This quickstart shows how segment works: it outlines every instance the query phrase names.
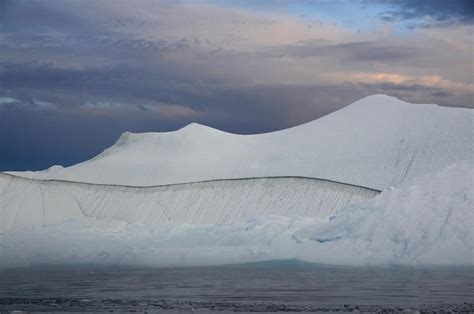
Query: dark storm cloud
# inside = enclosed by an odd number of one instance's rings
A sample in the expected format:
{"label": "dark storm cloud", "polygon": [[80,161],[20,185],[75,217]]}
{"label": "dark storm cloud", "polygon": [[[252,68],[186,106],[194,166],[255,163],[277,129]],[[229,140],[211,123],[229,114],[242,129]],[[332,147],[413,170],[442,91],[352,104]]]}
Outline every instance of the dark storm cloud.
{"label": "dark storm cloud", "polygon": [[63,14],[68,7],[68,2],[62,2],[46,0],[42,1],[34,0],[20,0],[10,1],[0,0],[0,13],[0,31],[7,34],[13,34],[16,36],[24,36],[33,35],[37,36],[40,34],[47,35],[47,32],[54,32],[58,35],[89,34],[96,32],[99,25],[93,25],[89,23],[87,16],[83,16],[71,14]]}
{"label": "dark storm cloud", "polygon": [[417,47],[396,46],[387,43],[372,41],[356,42],[340,44],[324,44],[317,42],[308,41],[297,45],[280,46],[273,49],[269,49],[266,53],[271,56],[276,57],[290,56],[299,58],[318,57],[328,57],[332,59],[336,59],[340,62],[389,62],[393,63],[400,62],[406,62],[415,58],[423,57],[428,53],[428,49]]}
{"label": "dark storm cloud", "polygon": [[393,22],[403,20],[413,21],[420,20],[417,25],[420,26],[447,25],[460,23],[463,24],[472,24],[474,21],[474,1],[470,0],[392,0],[384,1],[382,0],[383,3],[391,4],[391,9],[381,14],[381,16],[384,20]]}
{"label": "dark storm cloud", "polygon": [[191,109],[190,113],[201,113],[187,117],[189,123],[198,118],[198,122],[215,125],[233,132],[242,133],[263,132],[286,127],[313,119],[335,110],[346,104],[349,99],[354,101],[366,95],[383,91],[398,92],[414,92],[427,91],[440,93],[442,90],[419,85],[381,84],[364,85],[346,84],[339,88],[328,84],[314,85],[298,85],[292,84],[280,85],[226,84],[214,81],[201,81],[192,77],[176,79],[175,74],[142,68],[133,68],[124,66],[81,69],[80,70],[55,68],[44,64],[30,63],[29,64],[7,65],[0,73],[0,83],[9,92],[6,96],[21,100],[21,104],[37,107],[37,101],[55,104],[54,110],[64,110],[76,107],[103,108],[102,103],[110,104],[108,110],[114,110],[117,114],[124,108],[131,107],[143,111],[169,104]]}
{"label": "dark storm cloud", "polygon": [[[314,98],[321,95],[322,90],[313,87],[293,85],[249,85],[241,84],[235,85],[212,81],[198,80],[192,77],[176,79],[173,73],[142,68],[132,68],[123,66],[76,70],[56,68],[45,64],[30,63],[26,64],[4,65],[0,75],[0,81],[10,97],[22,101],[15,106],[26,106],[37,107],[35,100],[56,104],[53,110],[60,111],[84,107],[91,108],[102,108],[101,104],[105,102],[112,104],[109,109],[119,113],[123,108],[122,103],[128,107],[135,107],[141,111],[171,103],[177,106],[191,109],[191,112],[203,114],[198,116],[192,115],[187,119],[198,119],[198,122],[217,125],[221,128],[240,133],[264,132],[290,126],[308,118],[312,119],[330,112],[338,108],[333,101],[315,105]],[[337,91],[331,89],[325,92],[328,95]],[[291,115],[292,109],[300,114]]]}
{"label": "dark storm cloud", "polygon": [[14,0],[0,0],[0,19],[3,19],[6,15],[7,17],[7,12],[10,8],[10,7],[14,5]]}

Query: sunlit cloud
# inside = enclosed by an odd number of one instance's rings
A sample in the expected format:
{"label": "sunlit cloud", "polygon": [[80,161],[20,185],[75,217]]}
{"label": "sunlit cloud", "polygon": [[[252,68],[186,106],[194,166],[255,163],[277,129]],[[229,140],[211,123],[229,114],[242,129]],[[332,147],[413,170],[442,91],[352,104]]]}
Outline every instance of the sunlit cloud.
{"label": "sunlit cloud", "polygon": [[407,85],[414,84],[424,85],[430,87],[437,87],[449,90],[474,93],[474,84],[465,83],[452,81],[445,79],[438,75],[431,75],[417,76],[403,75],[391,73],[385,73],[379,72],[375,73],[367,72],[355,72],[357,73],[344,74],[342,73],[331,76],[335,79],[350,81],[355,81],[367,83],[382,83],[403,84]]}

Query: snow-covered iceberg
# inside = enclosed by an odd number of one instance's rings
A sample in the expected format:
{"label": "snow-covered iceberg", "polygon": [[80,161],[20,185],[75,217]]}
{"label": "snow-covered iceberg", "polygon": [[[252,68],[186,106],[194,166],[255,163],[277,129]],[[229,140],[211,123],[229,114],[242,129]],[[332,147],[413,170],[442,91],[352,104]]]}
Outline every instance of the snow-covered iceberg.
{"label": "snow-covered iceberg", "polygon": [[93,159],[71,167],[53,167],[45,171],[0,173],[0,265],[40,263],[113,263],[163,265],[197,265],[295,258],[322,263],[341,264],[389,263],[406,264],[473,264],[473,212],[474,110],[405,103],[392,97],[375,94],[327,116],[290,129],[260,135],[237,135],[194,124],[174,132],[136,134],[124,133],[115,144]]}

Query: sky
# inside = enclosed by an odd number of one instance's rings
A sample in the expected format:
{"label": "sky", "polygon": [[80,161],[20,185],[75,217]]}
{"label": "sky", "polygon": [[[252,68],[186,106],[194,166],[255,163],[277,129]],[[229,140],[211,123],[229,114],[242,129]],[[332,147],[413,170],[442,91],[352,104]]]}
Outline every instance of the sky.
{"label": "sky", "polygon": [[40,170],[56,164],[67,166],[89,159],[114,143],[122,132],[154,132],[175,130],[193,121],[238,134],[262,133],[287,128],[319,118],[368,95],[382,93],[415,103],[434,103],[444,106],[474,108],[473,45],[474,1],[468,0],[258,0],[192,0],[186,1],[126,0],[0,0],[0,170]]}

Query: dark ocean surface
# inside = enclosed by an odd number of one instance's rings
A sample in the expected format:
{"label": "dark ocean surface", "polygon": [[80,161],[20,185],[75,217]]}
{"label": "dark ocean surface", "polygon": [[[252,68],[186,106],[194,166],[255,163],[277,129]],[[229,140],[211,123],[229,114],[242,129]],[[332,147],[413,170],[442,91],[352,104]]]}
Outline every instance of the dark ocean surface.
{"label": "dark ocean surface", "polygon": [[28,268],[18,268],[0,269],[0,311],[18,311],[127,312],[192,312],[196,311],[239,312],[323,312],[330,311],[349,312],[355,310],[363,312],[414,310],[435,311],[441,310],[467,312],[474,311],[474,267],[335,267],[309,264],[293,261],[278,261],[261,263],[212,267],[172,268],[83,266],[40,266]]}

